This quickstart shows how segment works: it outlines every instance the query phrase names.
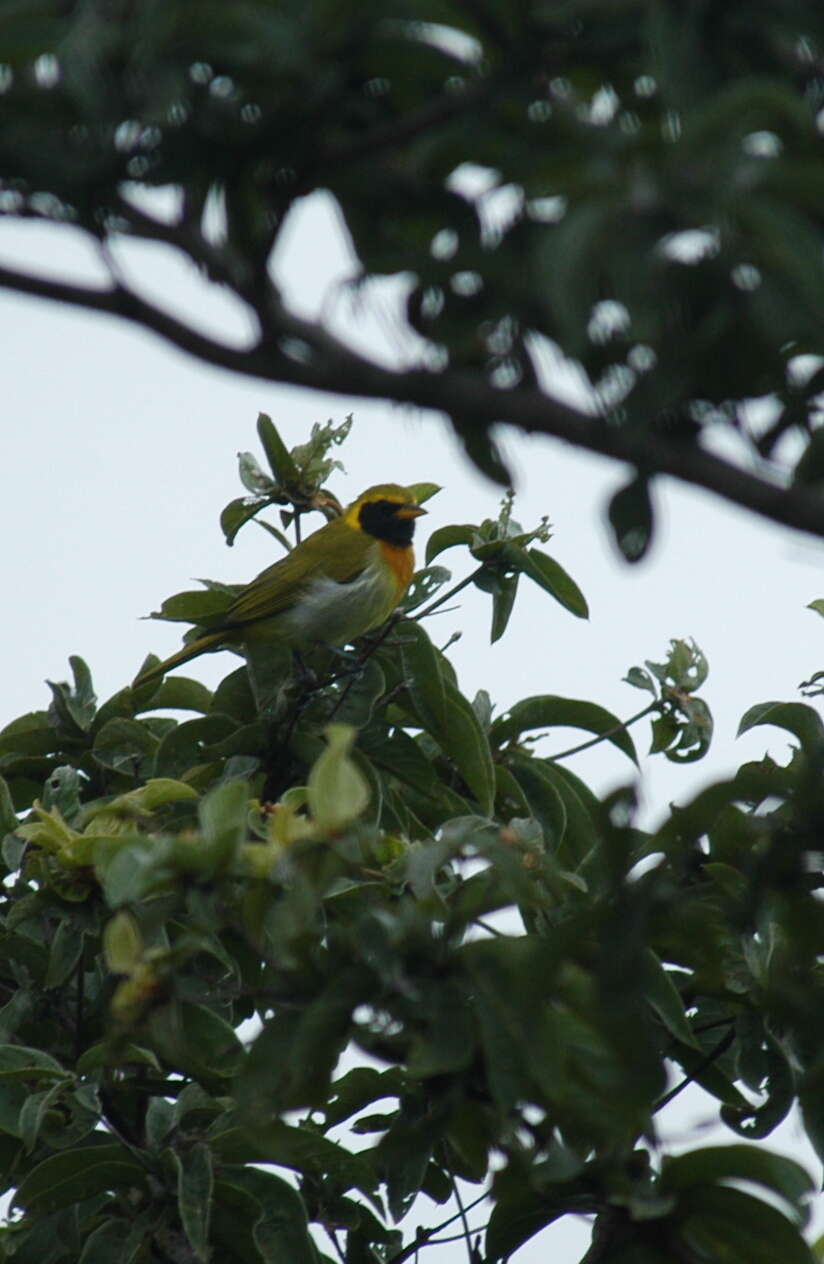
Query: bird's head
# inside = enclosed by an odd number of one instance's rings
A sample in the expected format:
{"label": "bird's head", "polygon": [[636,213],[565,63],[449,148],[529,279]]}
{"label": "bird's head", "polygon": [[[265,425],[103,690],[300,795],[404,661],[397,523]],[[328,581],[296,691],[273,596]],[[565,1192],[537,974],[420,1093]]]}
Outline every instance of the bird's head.
{"label": "bird's head", "polygon": [[412,542],[416,518],[428,512],[416,503],[414,490],[400,485],[388,483],[372,486],[345,510],[344,519],[347,524],[389,544],[401,547],[409,546]]}

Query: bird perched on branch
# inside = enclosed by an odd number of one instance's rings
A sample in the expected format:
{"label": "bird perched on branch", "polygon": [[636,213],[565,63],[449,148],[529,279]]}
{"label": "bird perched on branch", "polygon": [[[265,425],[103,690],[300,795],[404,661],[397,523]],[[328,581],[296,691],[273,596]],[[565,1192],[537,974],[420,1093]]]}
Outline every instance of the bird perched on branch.
{"label": "bird perched on branch", "polygon": [[135,687],[150,683],[177,666],[209,651],[270,640],[288,648],[305,648],[317,643],[340,647],[384,622],[402,599],[412,579],[415,564],[412,543],[416,518],[428,512],[416,503],[414,489],[394,484],[382,484],[369,488],[338,517],[304,539],[289,554],[262,571],[232,602],[221,622],[160,663],[147,669],[134,682]]}

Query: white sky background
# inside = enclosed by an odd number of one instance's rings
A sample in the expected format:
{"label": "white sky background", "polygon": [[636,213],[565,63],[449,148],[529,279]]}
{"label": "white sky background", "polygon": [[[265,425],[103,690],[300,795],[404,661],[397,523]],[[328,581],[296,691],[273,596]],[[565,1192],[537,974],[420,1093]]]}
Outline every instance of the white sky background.
{"label": "white sky background", "polygon": [[[340,454],[348,472],[330,484],[344,502],[375,481],[436,481],[444,486],[419,528],[420,556],[428,531],[449,522],[476,522],[497,512],[501,493],[471,468],[442,418],[357,399],[321,396],[238,377],[193,361],[148,333],[112,319],[0,292],[0,334],[5,406],[0,464],[3,603],[0,627],[0,725],[50,701],[44,679],[67,679],[69,653],[88,660],[101,701],[131,680],[147,651],[167,655],[180,644],[178,626],[138,621],[170,594],[190,586],[194,575],[245,582],[272,560],[273,540],[252,524],[242,530],[232,550],[225,547],[217,518],[225,503],[242,493],[234,455],[242,448],[259,452],[254,424],[259,411],[269,412],[288,445],[304,441],[313,422],[355,414],[355,428]],[[779,730],[759,729],[735,741],[739,717],[753,702],[798,699],[797,684],[824,665],[824,623],[804,606],[824,594],[823,545],[727,507],[708,495],[667,482],[657,488],[658,530],[651,557],[632,568],[619,559],[604,526],[604,503],[623,478],[619,466],[549,441],[510,435],[505,445],[517,477],[516,517],[528,528],[548,513],[555,534],[547,548],[574,576],[590,602],[590,622],[577,620],[524,579],[509,629],[497,646],[489,647],[490,599],[474,590],[460,594],[461,608],[429,622],[430,634],[442,645],[457,628],[464,636],[450,651],[466,694],[486,687],[499,711],[528,694],[551,693],[593,700],[626,717],[642,707],[648,696],[620,682],[629,666],[664,657],[671,637],[694,637],[709,658],[711,673],[703,692],[716,717],[716,736],[710,755],[700,763],[676,768],[659,755],[643,765],[644,821],[654,824],[675,801],[768,750],[783,761],[788,747]],[[341,329],[352,330],[358,309],[334,281],[352,273],[352,264],[327,201],[314,196],[288,227],[276,263],[290,299],[309,315],[323,309]],[[121,256],[148,293],[217,334],[243,340],[245,327],[234,306],[161,248],[140,246]],[[91,256],[53,229],[2,224],[0,259],[59,276],[98,278]],[[600,791],[633,780],[633,768],[615,749],[599,746],[569,764]],[[585,1225],[565,1222],[521,1250],[517,1260],[530,1264],[552,1246],[562,1264],[579,1260],[589,1236]],[[399,348],[390,320],[358,324],[363,344],[391,357]],[[821,1169],[791,1123],[765,1142],[805,1160],[817,1180]],[[204,657],[185,669],[212,686],[235,665],[224,654]],[[707,1139],[687,1132],[691,1120],[712,1112],[694,1095],[689,1109],[670,1123],[687,1147]],[[437,558],[460,579],[471,565],[456,549]],[[546,745],[546,751],[563,749],[587,735],[562,729]],[[423,1257],[440,1263],[467,1258],[458,1243]],[[648,721],[633,734],[640,751],[648,745]]]}

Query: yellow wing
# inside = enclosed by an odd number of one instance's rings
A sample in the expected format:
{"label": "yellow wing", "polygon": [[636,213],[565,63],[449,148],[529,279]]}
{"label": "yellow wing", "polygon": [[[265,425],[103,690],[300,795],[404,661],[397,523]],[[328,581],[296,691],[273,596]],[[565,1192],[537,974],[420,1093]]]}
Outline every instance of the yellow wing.
{"label": "yellow wing", "polygon": [[355,580],[363,571],[373,541],[361,531],[354,529],[338,518],[310,535],[288,555],[265,569],[240,592],[218,627],[228,629],[271,618],[290,609],[296,602],[314,578],[327,577],[344,584]]}

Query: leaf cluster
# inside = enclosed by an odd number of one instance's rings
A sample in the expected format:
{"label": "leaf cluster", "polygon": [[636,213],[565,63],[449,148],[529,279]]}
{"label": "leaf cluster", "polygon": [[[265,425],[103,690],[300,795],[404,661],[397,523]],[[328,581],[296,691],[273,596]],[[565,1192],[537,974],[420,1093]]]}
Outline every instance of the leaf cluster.
{"label": "leaf cluster", "polygon": [[[51,684],[52,705],[14,720],[0,732],[0,1169],[17,1211],[0,1233],[0,1258],[34,1262],[277,1261],[403,1264],[455,1223],[448,1206],[461,1186],[479,1191],[463,1232],[484,1264],[505,1260],[542,1227],[567,1214],[597,1217],[590,1260],[812,1262],[803,1234],[812,1184],[803,1169],[759,1144],[799,1101],[810,1140],[824,1156],[820,867],[824,725],[805,703],[763,703],[746,714],[741,728],[778,724],[796,744],[785,766],[765,758],[671,811],[654,830],[639,829],[632,786],[600,797],[567,765],[577,748],[545,755],[542,737],[572,726],[636,762],[628,724],[652,718],[652,748],[676,759],[698,757],[709,740],[695,705],[708,669],[696,646],[675,640],[665,661],[630,670],[629,683],[651,694],[649,705],[626,723],[593,702],[542,693],[497,713],[487,693],[468,700],[418,606],[342,658],[306,648],[308,672],[270,663],[265,700],[254,656],[212,690],[182,675],[98,702],[87,664],[72,658],[72,681]],[[523,532],[506,503],[498,522],[440,528],[430,548],[457,547],[493,598],[493,637],[500,634],[501,584],[525,573],[572,613],[582,613],[575,583],[532,543],[548,532]],[[709,1093],[736,1143],[662,1155],[655,1139],[658,1116],[688,1083]],[[397,1225],[423,1194],[427,1226],[408,1239]]]}

